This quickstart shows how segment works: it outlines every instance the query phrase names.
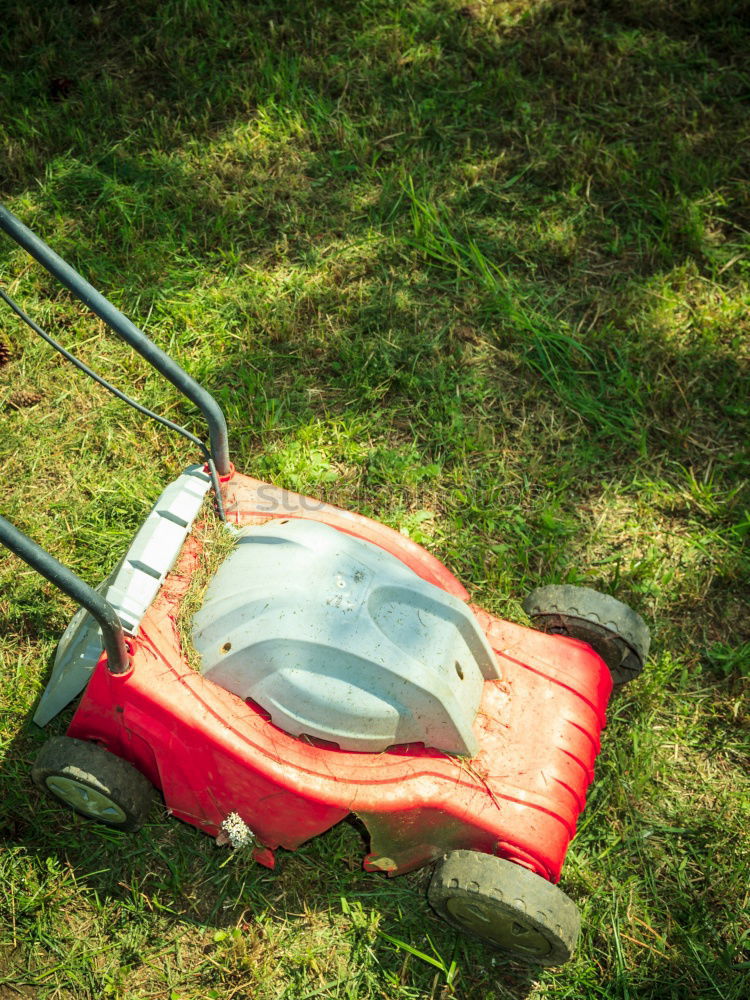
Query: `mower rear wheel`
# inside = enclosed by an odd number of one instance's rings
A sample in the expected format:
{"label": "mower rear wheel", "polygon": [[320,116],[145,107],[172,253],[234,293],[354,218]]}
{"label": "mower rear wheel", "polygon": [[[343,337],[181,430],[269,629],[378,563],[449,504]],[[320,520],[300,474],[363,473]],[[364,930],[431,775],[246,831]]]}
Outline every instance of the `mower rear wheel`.
{"label": "mower rear wheel", "polygon": [[614,685],[619,686],[629,682],[643,670],[650,645],[649,630],[642,618],[628,606],[612,597],[588,588],[569,585],[552,585],[535,589],[522,603],[535,628],[548,633],[565,635],[585,641],[600,655],[609,668]]}
{"label": "mower rear wheel", "polygon": [[153,800],[153,789],[147,779],[129,763],[96,744],[64,736],[51,739],[42,748],[32,769],[32,777],[39,788],[57,798],[83,816],[122,830],[134,831],[140,828],[148,817]]}
{"label": "mower rear wheel", "polygon": [[438,862],[429,887],[428,898],[433,909],[450,924],[503,950],[519,962],[548,966],[561,965],[571,958],[580,929],[580,917],[576,905],[558,888],[541,877],[515,863],[489,855],[467,850],[457,850],[447,854]]}

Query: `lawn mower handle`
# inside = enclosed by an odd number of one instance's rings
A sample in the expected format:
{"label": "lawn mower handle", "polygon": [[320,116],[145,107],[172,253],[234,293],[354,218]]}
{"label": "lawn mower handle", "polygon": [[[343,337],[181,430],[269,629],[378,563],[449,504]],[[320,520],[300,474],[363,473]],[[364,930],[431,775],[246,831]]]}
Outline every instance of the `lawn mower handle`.
{"label": "lawn mower handle", "polygon": [[228,475],[232,471],[229,459],[227,426],[224,415],[216,400],[110,302],[7,209],[0,204],[0,227],[96,314],[117,334],[131,346],[201,410],[208,424],[211,454],[219,475]]}
{"label": "lawn mower handle", "polygon": [[104,647],[107,654],[109,670],[114,673],[125,673],[131,667],[123,629],[115,610],[102,596],[0,515],[0,542],[90,613],[101,628]]}

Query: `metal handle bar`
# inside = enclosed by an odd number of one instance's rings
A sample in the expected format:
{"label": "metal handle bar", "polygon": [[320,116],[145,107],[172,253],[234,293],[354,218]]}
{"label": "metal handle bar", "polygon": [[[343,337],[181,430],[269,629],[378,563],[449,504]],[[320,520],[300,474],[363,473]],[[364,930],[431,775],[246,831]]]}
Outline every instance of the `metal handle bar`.
{"label": "metal handle bar", "polygon": [[124,673],[129,669],[130,663],[123,629],[115,610],[101,595],[0,515],[0,542],[89,612],[101,628],[104,645],[107,654],[109,670],[114,673]]}
{"label": "metal handle bar", "polygon": [[212,458],[220,475],[228,475],[231,470],[229,458],[227,425],[223,412],[214,398],[182,369],[174,360],[157,346],[110,302],[7,209],[0,204],[0,227],[96,314],[117,334],[130,345],[201,410],[208,424]]}

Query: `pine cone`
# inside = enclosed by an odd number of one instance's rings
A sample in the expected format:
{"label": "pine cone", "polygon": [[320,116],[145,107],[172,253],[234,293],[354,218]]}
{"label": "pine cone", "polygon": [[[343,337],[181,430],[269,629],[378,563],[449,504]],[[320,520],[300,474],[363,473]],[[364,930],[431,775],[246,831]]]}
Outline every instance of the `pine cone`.
{"label": "pine cone", "polygon": [[8,401],[9,405],[18,409],[31,407],[39,403],[43,398],[41,394],[35,391],[19,390],[11,395]]}
{"label": "pine cone", "polygon": [[12,354],[10,346],[6,343],[0,339],[0,367],[8,363],[11,359]]}

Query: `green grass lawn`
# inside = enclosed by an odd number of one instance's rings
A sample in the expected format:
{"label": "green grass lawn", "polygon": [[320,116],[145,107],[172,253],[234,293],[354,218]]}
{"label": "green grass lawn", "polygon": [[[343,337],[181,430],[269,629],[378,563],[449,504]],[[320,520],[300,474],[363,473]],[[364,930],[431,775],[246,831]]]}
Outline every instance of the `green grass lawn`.
{"label": "green grass lawn", "polygon": [[[45,735],[29,721],[72,604],[10,555],[0,555],[0,998],[298,999],[743,998],[750,996],[749,467],[750,10],[731,0],[605,0],[225,2],[176,0],[103,3],[5,3],[0,45],[0,189],[4,202],[213,392],[228,414],[234,462],[243,471],[381,519],[428,547],[459,575],[477,602],[503,617],[524,622],[521,599],[538,584],[571,581],[618,595],[648,619],[654,636],[648,670],[612,704],[595,781],[560,883],[582,909],[584,929],[576,957],[562,970],[526,970],[447,929],[428,909],[420,876],[387,881],[361,871],[362,841],[346,824],[281,860],[274,874],[215,847],[209,837],[156,811],[144,831],[127,837],[68,814],[34,790],[28,772]],[[139,417],[64,364],[3,307],[0,313],[0,511],[93,584],[107,575],[165,483],[196,457],[185,442]],[[1,238],[0,281],[43,326],[118,385],[202,435],[197,413],[24,254]]]}

